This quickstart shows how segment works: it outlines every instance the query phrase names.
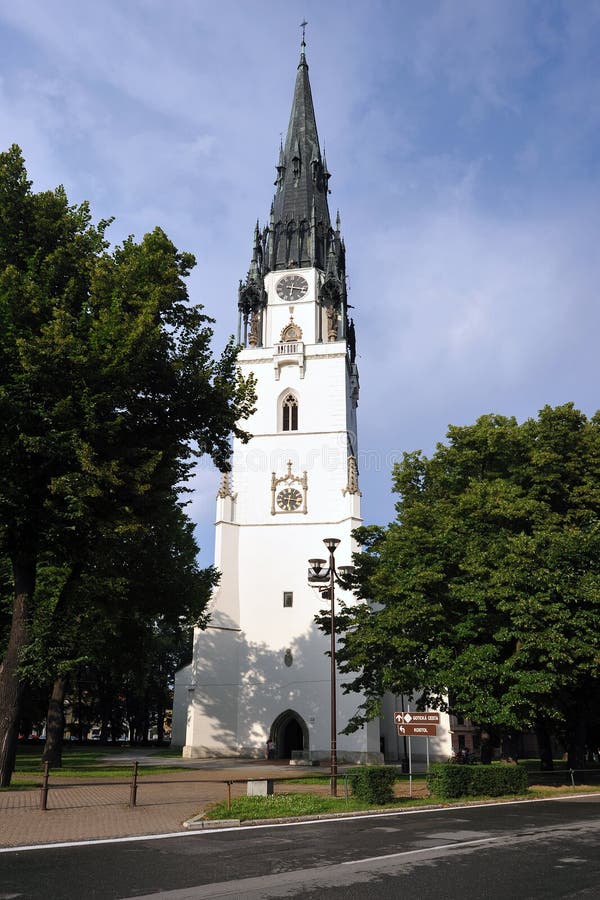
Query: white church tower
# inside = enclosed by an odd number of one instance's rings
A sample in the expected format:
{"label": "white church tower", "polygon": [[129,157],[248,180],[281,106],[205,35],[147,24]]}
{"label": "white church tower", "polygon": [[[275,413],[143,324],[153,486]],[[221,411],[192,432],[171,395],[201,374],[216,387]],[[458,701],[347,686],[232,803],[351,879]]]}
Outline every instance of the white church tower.
{"label": "white church tower", "polygon": [[[330,758],[330,684],[329,639],[314,623],[314,615],[328,604],[307,581],[308,558],[325,555],[323,539],[339,538],[336,563],[349,565],[354,547],[351,532],[361,524],[356,415],[359,392],[353,323],[347,315],[344,244],[340,232],[340,216],[332,226],[328,205],[330,175],[319,145],[303,40],[285,146],[280,147],[275,194],[267,227],[256,226],[249,274],[239,287],[240,344],[239,364],[244,375],[253,374],[256,380],[257,410],[242,427],[253,435],[249,443],[234,442],[231,474],[223,476],[217,500],[215,564],[222,574],[212,602],[210,623],[205,630],[195,630],[193,663],[178,673],[174,706],[174,743],[184,743],[183,756],[264,756],[268,739],[274,742],[277,759],[301,752],[308,759]],[[381,761],[378,720],[350,736],[338,735],[338,759],[349,761]],[[361,701],[359,695],[343,695],[338,678],[338,733],[343,729]]]}

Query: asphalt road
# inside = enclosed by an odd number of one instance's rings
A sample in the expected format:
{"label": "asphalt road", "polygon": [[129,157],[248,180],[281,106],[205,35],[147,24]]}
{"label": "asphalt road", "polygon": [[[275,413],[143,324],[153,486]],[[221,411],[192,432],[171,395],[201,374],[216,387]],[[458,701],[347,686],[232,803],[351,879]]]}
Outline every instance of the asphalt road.
{"label": "asphalt road", "polygon": [[162,839],[0,853],[0,900],[59,900],[87,898],[94,900],[159,900],[198,900],[202,898],[324,898],[328,900],[407,897],[413,900],[464,900],[469,897],[520,900],[541,898],[600,898],[600,796],[582,798],[428,811],[285,826],[274,826],[202,833]]}

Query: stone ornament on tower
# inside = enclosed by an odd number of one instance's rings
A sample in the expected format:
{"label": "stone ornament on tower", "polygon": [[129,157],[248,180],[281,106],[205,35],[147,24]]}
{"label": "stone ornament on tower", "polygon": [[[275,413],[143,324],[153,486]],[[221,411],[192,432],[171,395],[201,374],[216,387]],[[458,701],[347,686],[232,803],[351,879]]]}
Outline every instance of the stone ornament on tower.
{"label": "stone ornament on tower", "polygon": [[308,486],[307,471],[304,471],[302,476],[292,475],[293,462],[289,460],[287,464],[287,475],[279,477],[273,471],[271,482],[271,516],[280,513],[300,513],[307,514],[307,494]]}
{"label": "stone ornament on tower", "polygon": [[347,486],[342,491],[345,497],[348,494],[357,494],[362,497],[361,491],[359,489],[357,459],[353,456],[349,456],[347,463],[347,475],[348,473]]}
{"label": "stone ornament on tower", "polygon": [[217,493],[217,498],[222,499],[229,497],[235,500],[235,496],[232,492],[230,482],[230,476],[228,472],[222,472],[221,479],[219,489]]}

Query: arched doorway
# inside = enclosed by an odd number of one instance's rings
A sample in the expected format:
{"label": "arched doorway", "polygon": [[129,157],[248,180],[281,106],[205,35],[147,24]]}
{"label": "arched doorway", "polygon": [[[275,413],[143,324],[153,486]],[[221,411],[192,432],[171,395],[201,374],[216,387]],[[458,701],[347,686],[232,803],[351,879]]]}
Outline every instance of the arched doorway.
{"label": "arched doorway", "polygon": [[291,759],[294,752],[307,752],[309,748],[308,729],[302,717],[293,710],[286,710],[277,717],[273,723],[270,734],[272,740],[275,745],[275,756],[279,759]]}
{"label": "arched doorway", "polygon": [[304,747],[303,735],[301,727],[294,717],[287,722],[282,731],[281,744],[281,758],[287,759],[291,759],[293,751],[303,751]]}

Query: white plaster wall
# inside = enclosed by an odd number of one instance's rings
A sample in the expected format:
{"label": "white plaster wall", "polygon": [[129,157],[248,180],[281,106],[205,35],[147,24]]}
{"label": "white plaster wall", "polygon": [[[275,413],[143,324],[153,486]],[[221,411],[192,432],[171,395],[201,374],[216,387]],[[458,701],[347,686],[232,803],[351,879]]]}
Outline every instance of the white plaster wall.
{"label": "white plaster wall", "polygon": [[[351,520],[339,524],[328,524],[327,534],[323,532],[323,523],[308,523],[300,529],[295,525],[249,528],[244,530],[240,537],[239,559],[241,572],[254,574],[245,574],[240,586],[240,625],[249,641],[265,643],[272,650],[287,646],[292,637],[306,638],[314,616],[320,607],[327,605],[316,589],[307,585],[308,558],[317,557],[326,559],[328,555],[322,537],[336,537],[342,540],[334,556],[338,564],[351,564]],[[294,604],[291,609],[283,607],[283,591],[294,591]],[[336,589],[336,597],[344,595],[342,591]]]}
{"label": "white plaster wall", "polygon": [[[255,684],[245,678],[240,698],[240,746],[246,755],[262,755],[271,725],[283,710],[291,709],[300,715],[309,728],[308,751],[311,759],[328,760],[330,755],[330,697],[329,660],[325,657],[325,667],[321,667],[315,647],[312,658],[316,665],[313,671],[308,671],[303,665],[291,669],[286,679]],[[367,754],[372,761],[379,760],[379,733],[376,722],[351,735],[338,734],[356,710],[357,700],[342,693],[338,678],[337,694],[337,720],[338,726],[337,747],[339,760],[364,760]],[[260,722],[256,715],[257,709],[260,713]]]}
{"label": "white plaster wall", "polygon": [[[240,616],[239,605],[239,580],[238,553],[240,528],[235,524],[218,519],[216,525],[215,550],[215,564],[220,573],[220,580],[212,598],[210,607],[211,625],[229,628],[239,627]],[[218,507],[224,504],[219,498],[217,502]],[[197,641],[200,632],[195,632]]]}
{"label": "white plaster wall", "polygon": [[[307,582],[308,558],[328,556],[322,539],[336,536],[341,542],[335,554],[336,565],[350,564],[354,548],[350,532],[361,524],[359,495],[346,495],[349,434],[356,449],[356,415],[350,396],[350,375],[345,341],[315,344],[317,314],[314,300],[320,275],[316,270],[298,270],[310,285],[306,298],[293,304],[293,319],[303,329],[304,369],[294,362],[275,369],[273,346],[245,349],[238,358],[243,374],[254,373],[257,386],[257,410],[242,427],[254,436],[246,445],[234,440],[231,483],[235,502],[227,497],[217,502],[215,562],[223,577],[213,599],[211,625],[205,632],[196,631],[190,686],[185,755],[263,754],[273,721],[288,708],[293,710],[307,723],[310,753],[317,758],[328,758],[330,747],[330,683],[329,640],[313,622],[315,612],[329,605]],[[272,513],[272,472],[279,478],[287,475],[289,459],[294,477],[308,476],[307,512]],[[374,722],[351,736],[338,736],[339,757],[379,759],[379,722]],[[290,322],[290,305],[278,299],[273,288],[283,273],[271,273],[266,280],[269,300],[264,329],[267,345],[279,342],[282,329]],[[291,389],[299,399],[299,431],[279,432],[278,411],[281,397]],[[343,694],[338,673],[338,732],[356,711],[361,697]],[[283,608],[283,591],[293,591],[293,607]],[[289,667],[284,664],[286,649],[292,652],[293,662]],[[300,483],[290,483],[303,492]],[[288,484],[281,482],[276,493]]]}
{"label": "white plaster wall", "polygon": [[172,746],[183,747],[186,742],[187,719],[188,705],[188,696],[187,689],[191,682],[191,673],[192,667],[191,664],[178,670],[175,676],[175,684],[172,717],[172,723],[171,742]]}
{"label": "white plaster wall", "polygon": [[304,377],[299,366],[293,362],[282,365],[276,379],[273,350],[269,348],[242,351],[238,360],[243,375],[252,372],[256,379],[259,398],[256,411],[243,425],[244,429],[255,436],[254,440],[263,436],[274,436],[277,432],[277,400],[288,388],[300,393],[303,404],[300,409],[299,432],[327,433],[334,430],[347,430],[345,387],[347,369],[345,340],[331,343],[305,346]]}
{"label": "white plaster wall", "polygon": [[[292,461],[292,474],[301,477],[306,470],[308,478],[308,521],[340,521],[347,513],[349,503],[342,493],[347,483],[348,427],[345,402],[347,371],[344,342],[327,345],[336,349],[330,356],[307,356],[304,379],[300,378],[299,367],[290,365],[283,368],[280,381],[275,381],[271,367],[251,359],[240,361],[243,372],[252,371],[257,380],[257,392],[260,398],[259,408],[246,427],[254,436],[248,443],[234,442],[233,469],[233,490],[237,493],[236,521],[242,525],[260,522],[282,524],[284,514],[271,515],[271,476],[274,471],[278,478],[286,474],[288,460]],[[291,389],[299,399],[299,428],[297,432],[277,432],[277,416],[281,397]],[[300,513],[292,513],[298,525]]]}
{"label": "white plaster wall", "polygon": [[[297,525],[298,517],[291,514],[275,518],[289,521],[285,523],[240,527],[237,545],[237,558],[220,564],[230,571],[236,569],[240,574],[238,586],[240,617],[239,666],[242,674],[239,701],[238,742],[245,752],[261,754],[273,722],[283,710],[291,708],[301,716],[309,727],[309,750],[317,756],[324,757],[329,754],[330,665],[328,656],[329,640],[314,624],[314,614],[330,605],[307,582],[308,559],[317,556],[328,558],[322,537],[338,537],[341,542],[335,554],[337,564],[350,564],[353,547],[350,531],[359,524],[359,519],[347,518],[338,523],[307,522]],[[378,734],[369,739],[366,731],[339,738],[339,751],[379,753]],[[340,731],[356,711],[359,701],[355,695],[343,695],[340,688],[341,678],[338,674],[338,720]],[[283,606],[283,591],[293,592],[293,606],[289,608]],[[288,668],[284,661],[286,650],[292,651],[293,663]],[[338,590],[336,600],[344,593]]]}
{"label": "white plaster wall", "polygon": [[214,756],[231,755],[238,752],[238,715],[240,658],[241,637],[238,630],[209,627],[204,631],[197,630],[195,634],[193,659],[189,684],[186,741],[183,752],[183,756]]}
{"label": "white plaster wall", "polygon": [[[266,311],[264,345],[271,347],[276,343],[280,341],[282,329],[290,323],[290,306],[293,306],[293,319],[301,327],[304,343],[315,344],[317,337],[317,324],[315,299],[317,295],[317,286],[323,278],[316,269],[300,269],[283,272],[270,272],[265,279],[265,286],[268,296],[268,305]],[[280,299],[276,292],[276,285],[280,278],[289,274],[299,274],[309,283],[309,290],[303,298],[292,303]]]}

